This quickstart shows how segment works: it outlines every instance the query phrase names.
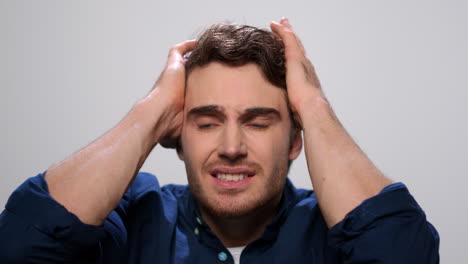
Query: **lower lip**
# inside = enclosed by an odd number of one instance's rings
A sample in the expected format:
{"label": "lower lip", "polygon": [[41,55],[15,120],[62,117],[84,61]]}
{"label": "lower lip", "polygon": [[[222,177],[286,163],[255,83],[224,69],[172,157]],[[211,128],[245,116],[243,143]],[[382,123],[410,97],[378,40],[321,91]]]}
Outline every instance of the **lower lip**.
{"label": "lower lip", "polygon": [[253,177],[248,177],[242,180],[236,181],[223,181],[217,178],[212,176],[212,177],[215,181],[217,185],[223,188],[232,189],[238,188],[242,187],[246,185],[250,182]]}

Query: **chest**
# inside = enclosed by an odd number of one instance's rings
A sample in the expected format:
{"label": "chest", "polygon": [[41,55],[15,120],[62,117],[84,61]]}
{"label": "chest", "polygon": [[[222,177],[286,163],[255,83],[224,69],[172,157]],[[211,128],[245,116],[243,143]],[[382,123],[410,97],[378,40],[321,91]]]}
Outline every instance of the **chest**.
{"label": "chest", "polygon": [[[206,228],[185,223],[178,223],[174,225],[167,225],[162,228],[155,228],[154,224],[161,227],[161,223],[154,223],[144,226],[134,227],[135,231],[128,230],[134,234],[129,234],[127,263],[217,263],[234,264],[234,260],[230,253],[214,235]],[[295,221],[285,223],[276,230],[266,230],[264,236],[245,247],[241,254],[240,259],[240,264],[260,263],[337,263],[333,250],[327,246],[326,235],[326,228],[322,222],[315,219],[308,219],[315,223],[300,226]]]}

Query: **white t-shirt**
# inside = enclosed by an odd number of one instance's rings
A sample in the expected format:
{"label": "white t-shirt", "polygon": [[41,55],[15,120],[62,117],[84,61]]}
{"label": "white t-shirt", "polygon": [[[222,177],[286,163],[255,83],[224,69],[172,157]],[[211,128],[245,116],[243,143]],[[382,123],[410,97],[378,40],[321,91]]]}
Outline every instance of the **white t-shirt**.
{"label": "white t-shirt", "polygon": [[233,257],[234,261],[235,264],[240,264],[240,257],[242,252],[245,247],[245,246],[241,247],[235,247],[227,248],[227,249]]}

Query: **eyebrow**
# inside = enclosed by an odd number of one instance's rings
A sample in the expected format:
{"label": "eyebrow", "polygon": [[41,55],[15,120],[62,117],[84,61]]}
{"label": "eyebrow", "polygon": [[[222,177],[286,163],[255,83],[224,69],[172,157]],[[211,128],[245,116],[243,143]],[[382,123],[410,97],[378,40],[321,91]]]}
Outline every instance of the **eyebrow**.
{"label": "eyebrow", "polygon": [[[267,107],[253,107],[251,108],[247,108],[241,115],[240,119],[244,122],[250,121],[256,117],[261,116],[274,116],[276,119],[281,120],[281,115],[279,111],[273,108]],[[187,115],[187,118],[191,118],[193,116],[203,115],[212,116],[224,119],[226,116],[224,112],[224,108],[218,105],[205,105],[203,106],[195,107],[190,110]]]}
{"label": "eyebrow", "polygon": [[265,107],[252,107],[254,108],[249,108],[245,110],[240,119],[244,122],[250,121],[251,120],[259,116],[272,116],[277,119],[281,121],[281,115],[279,111],[273,108]]}
{"label": "eyebrow", "polygon": [[224,110],[221,106],[215,105],[205,105],[203,106],[195,107],[190,110],[187,115],[187,118],[191,118],[193,116],[204,115],[220,117],[225,117]]}

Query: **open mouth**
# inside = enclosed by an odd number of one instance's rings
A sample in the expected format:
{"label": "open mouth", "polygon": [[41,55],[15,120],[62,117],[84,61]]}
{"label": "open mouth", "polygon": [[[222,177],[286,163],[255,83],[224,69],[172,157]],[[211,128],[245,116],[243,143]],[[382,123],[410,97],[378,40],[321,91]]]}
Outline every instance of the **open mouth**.
{"label": "open mouth", "polygon": [[216,168],[211,171],[210,172],[211,175],[221,181],[226,182],[235,182],[244,180],[250,177],[256,176],[255,175],[255,171],[249,168]]}
{"label": "open mouth", "polygon": [[239,181],[247,178],[248,176],[244,174],[217,174],[215,177],[220,180],[223,181]]}

